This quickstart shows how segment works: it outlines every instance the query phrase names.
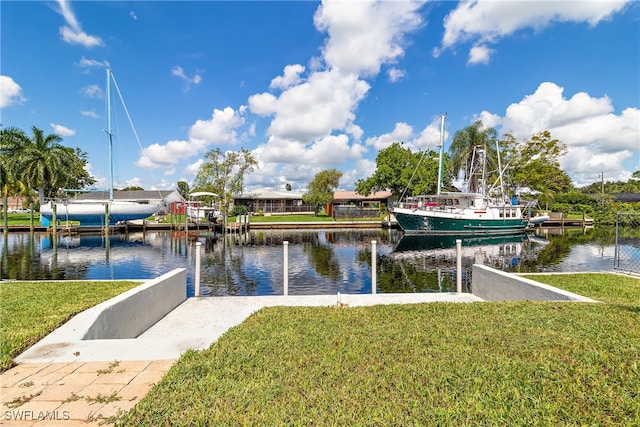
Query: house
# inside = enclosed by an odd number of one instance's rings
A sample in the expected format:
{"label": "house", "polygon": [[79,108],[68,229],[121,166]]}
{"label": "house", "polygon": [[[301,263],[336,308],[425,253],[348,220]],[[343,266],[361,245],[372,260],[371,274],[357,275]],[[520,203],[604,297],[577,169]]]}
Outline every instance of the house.
{"label": "house", "polygon": [[259,189],[233,196],[234,205],[246,206],[249,213],[257,213],[261,212],[267,215],[276,214],[314,214],[314,207],[303,202],[301,193],[290,191],[277,191],[265,189]]}
{"label": "house", "polygon": [[388,206],[392,193],[388,191],[375,192],[367,196],[361,195],[354,191],[335,191],[333,197],[333,203],[325,208],[327,214],[335,218],[344,217],[370,217],[374,218],[380,216],[380,212]]}

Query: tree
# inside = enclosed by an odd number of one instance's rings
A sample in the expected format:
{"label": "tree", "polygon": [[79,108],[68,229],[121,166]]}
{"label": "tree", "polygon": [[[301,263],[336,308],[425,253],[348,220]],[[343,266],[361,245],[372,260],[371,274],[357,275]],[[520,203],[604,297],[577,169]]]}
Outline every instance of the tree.
{"label": "tree", "polygon": [[0,191],[2,196],[3,206],[4,229],[7,230],[7,225],[8,197],[16,193],[20,189],[25,187],[23,182],[19,182],[16,178],[18,168],[16,162],[18,149],[24,137],[24,133],[19,129],[13,127],[0,130]]}
{"label": "tree", "polygon": [[404,193],[409,196],[418,194],[433,193],[437,192],[438,164],[437,160],[438,154],[430,149],[424,152],[414,152],[404,147],[402,143],[395,142],[388,147],[380,151],[376,158],[376,169],[373,175],[365,179],[358,180],[355,186],[358,193],[365,196],[378,191],[388,190],[395,195],[400,195]]}
{"label": "tree", "polygon": [[177,182],[177,186],[176,187],[177,191],[184,199],[188,199],[190,191],[189,185],[186,180],[181,180]]}
{"label": "tree", "polygon": [[199,168],[196,177],[196,186],[205,191],[210,191],[220,195],[225,214],[227,212],[233,194],[237,194],[242,193],[244,185],[244,175],[251,172],[259,165],[252,154],[247,149],[242,149],[238,152],[228,151],[224,153],[220,148],[215,148],[205,154],[203,163]]}
{"label": "tree", "polygon": [[139,186],[130,186],[120,189],[115,190],[118,191],[142,191],[145,189]]}
{"label": "tree", "polygon": [[34,126],[32,130],[32,136],[28,137],[24,132],[18,130],[13,133],[8,153],[12,158],[12,164],[15,169],[14,180],[23,182],[31,188],[37,189],[40,203],[44,202],[45,196],[53,197],[60,188],[68,187],[73,188],[81,188],[92,184],[96,181],[89,175],[85,168],[87,162],[86,154],[80,150],[61,145],[62,138],[56,134],[44,135],[43,131]]}
{"label": "tree", "polygon": [[[468,186],[467,191],[472,192],[477,192],[483,185],[481,181],[484,177],[485,182],[491,182],[497,178],[497,159],[495,147],[496,133],[494,128],[484,128],[483,122],[479,120],[474,123],[461,130],[457,131],[454,135],[452,143],[449,148],[449,152],[451,160],[449,172],[450,178],[454,179],[460,176],[461,172],[464,174],[464,179],[468,181]],[[479,154],[484,152],[484,156]],[[485,175],[481,175],[484,170]]]}
{"label": "tree", "polygon": [[307,204],[315,206],[315,213],[318,214],[322,206],[331,203],[333,199],[333,192],[337,187],[342,176],[342,172],[335,169],[331,169],[329,170],[324,170],[317,173],[312,181],[307,186],[308,190],[309,191],[302,196],[303,201]]}
{"label": "tree", "polygon": [[574,188],[569,175],[560,168],[558,158],[567,152],[566,144],[552,138],[550,131],[546,130],[535,134],[529,139],[520,142],[512,135],[506,134],[500,144],[505,147],[503,151],[503,160],[509,164],[509,180],[515,185],[522,187],[528,187],[549,196],[556,194],[569,192]]}
{"label": "tree", "polygon": [[[69,154],[67,161],[67,172],[63,178],[61,188],[80,189],[93,185],[96,181],[86,170],[86,166],[88,162],[88,154],[77,148],[73,149],[65,146]],[[55,195],[58,190],[57,188],[49,188],[49,186],[45,186],[45,192],[48,188],[50,194]]]}

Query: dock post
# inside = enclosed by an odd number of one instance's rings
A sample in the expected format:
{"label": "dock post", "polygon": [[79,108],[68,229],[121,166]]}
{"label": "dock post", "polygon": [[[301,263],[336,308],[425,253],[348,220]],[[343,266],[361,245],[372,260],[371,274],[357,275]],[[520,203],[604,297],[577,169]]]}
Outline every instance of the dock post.
{"label": "dock post", "polygon": [[289,242],[287,241],[283,241],[283,251],[284,249],[283,260],[283,294],[284,296],[288,296],[288,246]]}
{"label": "dock post", "polygon": [[57,206],[55,202],[52,202],[52,230],[54,235],[56,235],[57,231]]}
{"label": "dock post", "polygon": [[462,240],[460,239],[456,239],[456,278],[457,292],[460,293],[462,292],[462,270],[461,266],[462,248],[461,250]]}
{"label": "dock post", "polygon": [[109,234],[109,208],[108,203],[105,203],[105,223],[104,234],[107,235]]}
{"label": "dock post", "polygon": [[376,251],[377,244],[376,240],[372,240],[371,242],[372,248],[371,263],[372,265],[371,270],[372,268],[371,278],[372,294],[376,294],[377,290],[376,288],[377,286],[377,249]]}
{"label": "dock post", "polygon": [[195,243],[196,247],[195,263],[194,282],[194,295],[199,298],[200,295],[200,276],[201,254],[201,247],[202,243],[199,241]]}

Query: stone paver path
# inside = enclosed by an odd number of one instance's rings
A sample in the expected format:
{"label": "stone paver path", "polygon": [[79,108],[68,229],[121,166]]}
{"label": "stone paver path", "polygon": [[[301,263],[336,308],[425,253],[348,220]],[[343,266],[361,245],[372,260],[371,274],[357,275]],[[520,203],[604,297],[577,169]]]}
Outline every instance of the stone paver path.
{"label": "stone paver path", "polygon": [[5,372],[0,375],[0,401],[2,408],[0,416],[0,426],[65,426],[110,425],[116,417],[131,409],[170,368],[176,360],[144,361],[136,361],[35,363],[21,364]]}

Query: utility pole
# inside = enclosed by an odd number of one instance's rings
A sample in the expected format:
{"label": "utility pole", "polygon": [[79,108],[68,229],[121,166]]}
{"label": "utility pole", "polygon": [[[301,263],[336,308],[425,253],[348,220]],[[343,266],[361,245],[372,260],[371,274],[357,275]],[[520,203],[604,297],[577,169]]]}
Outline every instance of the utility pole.
{"label": "utility pole", "polygon": [[604,194],[604,172],[603,170],[600,174],[601,178],[601,194]]}

